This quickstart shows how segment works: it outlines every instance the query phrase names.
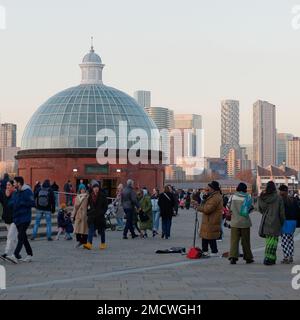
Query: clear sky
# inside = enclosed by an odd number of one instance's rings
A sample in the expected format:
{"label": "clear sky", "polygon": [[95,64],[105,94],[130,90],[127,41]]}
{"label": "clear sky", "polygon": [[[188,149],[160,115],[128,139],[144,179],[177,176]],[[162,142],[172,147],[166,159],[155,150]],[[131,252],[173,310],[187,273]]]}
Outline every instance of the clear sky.
{"label": "clear sky", "polygon": [[195,113],[203,115],[206,134],[206,155],[219,156],[220,136],[220,101],[227,98],[240,100],[240,121],[241,143],[252,143],[252,104],[258,99],[266,100],[277,105],[277,127],[279,132],[289,132],[300,136],[300,30],[293,30],[291,23],[293,16],[291,10],[300,0],[161,0],[0,0],[0,5],[5,6],[7,15],[7,30],[0,30],[0,109],[2,121],[18,123],[19,129],[19,142],[23,130],[32,113],[50,96],[68,87],[80,84],[80,70],[78,65],[90,46],[90,36],[94,35],[94,45],[106,66],[104,70],[104,83],[113,86],[130,94],[139,89],[151,90],[153,106],[166,106],[178,113]]}

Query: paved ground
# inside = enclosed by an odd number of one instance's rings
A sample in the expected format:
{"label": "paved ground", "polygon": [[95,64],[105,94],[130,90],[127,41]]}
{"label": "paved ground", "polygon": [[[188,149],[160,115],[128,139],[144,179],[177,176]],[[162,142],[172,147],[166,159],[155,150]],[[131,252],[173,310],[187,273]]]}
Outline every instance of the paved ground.
{"label": "paved ground", "polygon": [[[252,265],[246,265],[241,259],[237,265],[229,265],[228,260],[223,258],[213,258],[191,261],[181,254],[173,254],[161,255],[155,254],[156,249],[165,249],[175,246],[182,246],[189,248],[192,243],[194,216],[194,210],[183,210],[173,221],[172,239],[164,240],[160,238],[136,239],[121,240],[122,232],[107,232],[108,248],[105,252],[97,249],[100,239],[96,237],[94,250],[88,251],[81,249],[74,249],[75,241],[54,241],[50,243],[44,240],[31,241],[34,252],[34,262],[15,265],[5,264],[7,275],[7,291],[0,291],[0,299],[150,299],[290,299],[300,299],[300,291],[293,290],[291,286],[292,275],[291,270],[292,266],[279,264],[269,267],[262,265],[264,241],[257,236],[259,220],[259,213],[253,213],[252,244],[256,262]],[[221,253],[228,250],[229,236],[229,230],[225,229],[225,240],[218,243]],[[295,264],[300,264],[300,236],[297,235]],[[0,242],[0,251],[3,251],[4,244]],[[277,253],[281,260],[281,247]]]}

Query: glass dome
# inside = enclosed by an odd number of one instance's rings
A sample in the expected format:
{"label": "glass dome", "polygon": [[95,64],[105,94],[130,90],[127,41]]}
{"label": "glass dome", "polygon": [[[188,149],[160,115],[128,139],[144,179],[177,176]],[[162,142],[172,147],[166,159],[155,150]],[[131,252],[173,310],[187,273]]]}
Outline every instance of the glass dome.
{"label": "glass dome", "polygon": [[55,95],[46,101],[34,114],[28,123],[23,135],[22,142],[22,150],[65,148],[96,148],[104,142],[96,142],[96,133],[101,129],[105,128],[114,130],[118,141],[119,121],[127,121],[128,131],[137,128],[142,128],[147,132],[149,139],[151,136],[151,129],[158,129],[153,121],[139,104],[130,96],[116,89],[100,84],[83,84],[67,89]]}

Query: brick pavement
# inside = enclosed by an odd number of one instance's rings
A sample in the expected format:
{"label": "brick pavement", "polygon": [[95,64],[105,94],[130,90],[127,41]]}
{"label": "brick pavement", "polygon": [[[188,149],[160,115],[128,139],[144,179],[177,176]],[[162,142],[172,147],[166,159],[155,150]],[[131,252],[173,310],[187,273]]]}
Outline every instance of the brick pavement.
{"label": "brick pavement", "polygon": [[[292,275],[291,271],[292,265],[279,265],[268,267],[262,265],[264,240],[258,237],[257,232],[260,219],[259,213],[253,213],[252,242],[256,263],[252,265],[247,265],[242,261],[232,267],[225,258],[213,258],[191,261],[181,254],[173,254],[161,255],[155,254],[156,249],[165,249],[175,246],[182,246],[189,248],[192,243],[194,216],[194,210],[183,210],[173,221],[172,238],[168,240],[157,238],[122,240],[122,232],[107,231],[108,250],[102,251],[98,250],[99,238],[95,238],[95,243],[93,251],[86,251],[82,249],[75,249],[75,241],[54,241],[50,243],[44,240],[38,240],[31,242],[34,252],[34,261],[30,263],[23,263],[18,265],[4,264],[7,272],[7,291],[0,291],[0,299],[115,299],[245,299],[300,299],[300,291],[293,290],[291,286]],[[224,241],[218,243],[220,252],[228,251],[229,235],[229,230],[225,228],[225,236]],[[295,264],[300,264],[300,240],[296,244]],[[280,246],[278,252],[278,260],[282,259]],[[3,251],[4,243],[0,243],[0,250]],[[297,241],[300,239],[297,230]]]}

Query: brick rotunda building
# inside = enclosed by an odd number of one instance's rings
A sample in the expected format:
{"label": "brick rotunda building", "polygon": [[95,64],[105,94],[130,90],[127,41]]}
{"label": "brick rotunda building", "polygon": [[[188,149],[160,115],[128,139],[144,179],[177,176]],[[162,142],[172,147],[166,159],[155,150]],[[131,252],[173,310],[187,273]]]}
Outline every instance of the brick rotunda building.
{"label": "brick rotunda building", "polygon": [[[164,180],[164,167],[161,160],[161,152],[156,153],[156,164],[152,164],[154,159],[153,154],[148,146],[154,145],[150,140],[152,130],[157,129],[155,124],[142,107],[131,97],[125,93],[114,88],[104,85],[102,81],[102,71],[104,67],[100,56],[96,54],[92,46],[90,52],[84,56],[80,67],[82,71],[82,80],[80,85],[62,91],[47,100],[33,115],[28,123],[23,135],[21,149],[17,155],[19,175],[23,176],[28,184],[34,186],[35,182],[49,179],[56,182],[62,191],[65,183],[70,179],[74,187],[78,184],[80,179],[84,179],[86,184],[91,179],[100,180],[110,196],[114,196],[116,188],[119,183],[125,183],[130,178],[134,180],[136,188],[145,186],[150,189],[157,187],[162,188]],[[97,131],[105,128],[113,130],[116,135],[116,158],[115,165],[111,162],[99,164],[96,158],[97,148],[105,143],[96,140]],[[149,162],[145,164],[131,164],[123,159],[128,157],[128,151],[136,141],[141,141],[139,149],[147,148],[143,154],[147,154]],[[141,138],[127,144],[126,148],[121,147],[127,139],[126,132],[140,128],[144,129],[148,133],[149,141],[145,141]],[[119,133],[119,121],[127,121],[127,130]],[[124,155],[121,162],[120,154]]]}

